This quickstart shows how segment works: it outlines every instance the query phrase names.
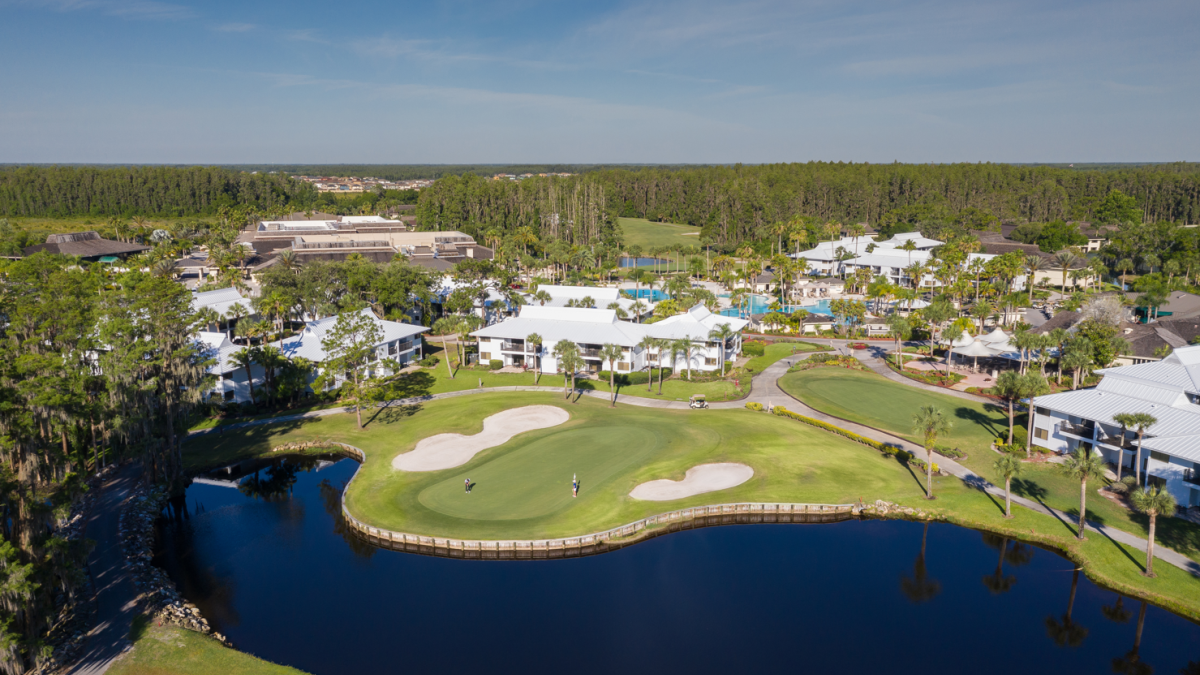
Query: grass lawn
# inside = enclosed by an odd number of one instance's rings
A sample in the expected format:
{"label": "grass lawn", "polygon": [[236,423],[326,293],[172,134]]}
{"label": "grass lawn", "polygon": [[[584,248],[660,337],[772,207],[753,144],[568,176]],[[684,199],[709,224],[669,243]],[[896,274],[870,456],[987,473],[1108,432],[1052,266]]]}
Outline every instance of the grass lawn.
{"label": "grass lawn", "polygon": [[[895,499],[920,495],[920,483],[906,467],[865,447],[793,421],[743,410],[672,411],[619,406],[612,410],[605,402],[586,399],[572,405],[545,393],[490,394],[431,402],[418,408],[383,410],[362,431],[356,430],[353,415],[335,415],[299,423],[264,426],[189,440],[184,449],[188,465],[217,464],[289,441],[324,439],[350,443],[366,451],[368,459],[346,497],[354,515],[374,525],[405,532],[474,538],[540,538],[599,531],[653,514],[694,505],[739,501],[849,503],[861,497]],[[505,445],[484,451],[462,467],[433,472],[396,472],[390,465],[395,455],[411,450],[419,439],[441,432],[478,433],[485,417],[501,410],[531,404],[560,405],[572,418],[561,426],[521,434]],[[627,496],[639,483],[660,478],[681,479],[688,468],[706,462],[738,461],[755,468],[755,477],[732,489],[669,502],[643,502]],[[579,498],[571,498],[570,482],[578,473],[582,486]],[[463,481],[469,477],[476,485],[471,495],[463,494]]]}
{"label": "grass lawn", "polygon": [[[911,417],[922,405],[934,405],[943,409],[954,421],[954,428],[939,444],[956,446],[968,452],[968,458],[959,462],[996,484],[1003,484],[992,465],[997,455],[990,448],[991,439],[1007,433],[1007,412],[996,406],[974,402],[897,383],[871,372],[829,367],[790,373],[780,380],[780,385],[786,392],[823,412],[883,430],[919,443],[923,440],[911,433]],[[1045,463],[1025,463],[1022,476],[1013,482],[1014,493],[1038,501],[1067,513],[1078,514],[1080,483],[1063,474],[1058,465]],[[1090,486],[1088,500],[1088,518],[1143,537],[1148,537],[1148,519],[1097,494]],[[1200,527],[1180,519],[1161,518],[1156,535],[1161,543],[1200,562]],[[1023,415],[1018,415],[1017,437],[1024,437]]]}
{"label": "grass lawn", "polygon": [[[619,218],[618,221],[623,230],[625,247],[640,245],[643,249],[643,254],[648,257],[648,248],[655,247],[681,245],[688,246],[700,246],[699,228],[687,225],[653,222],[644,219],[624,218]],[[698,234],[688,235],[689,232]]]}
{"label": "grass lawn", "polygon": [[822,351],[827,351],[827,347],[808,342],[779,342],[766,345],[763,355],[750,358],[745,367],[756,374],[761,372],[778,361],[794,354]]}
{"label": "grass lawn", "polygon": [[251,655],[227,648],[209,637],[177,627],[169,626],[158,627],[139,617],[136,621],[131,637],[134,642],[133,649],[113,663],[107,672],[112,675],[299,675],[303,671],[266,662]]}

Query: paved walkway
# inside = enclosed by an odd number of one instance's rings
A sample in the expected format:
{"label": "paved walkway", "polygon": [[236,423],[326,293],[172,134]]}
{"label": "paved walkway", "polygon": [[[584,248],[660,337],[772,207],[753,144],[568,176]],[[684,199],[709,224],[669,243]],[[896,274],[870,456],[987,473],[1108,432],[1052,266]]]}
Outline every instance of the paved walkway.
{"label": "paved walkway", "polygon": [[131,575],[128,571],[119,533],[119,519],[129,495],[141,473],[141,468],[135,464],[120,469],[101,485],[87,522],[85,536],[97,543],[88,556],[87,565],[93,580],[97,613],[96,622],[74,663],[63,672],[73,675],[98,675],[105,672],[114,660],[130,646],[128,636],[133,618],[137,613],[135,601],[138,593]]}
{"label": "paved walkway", "polygon": [[[865,437],[903,449],[928,462],[928,454],[923,447],[883,431],[820,412],[781,391],[788,398],[786,403],[777,403],[794,412],[836,425]],[[937,454],[934,460],[942,470],[962,480],[967,485],[1003,499],[1004,490],[960,464]],[[1113,541],[1128,545],[1145,552],[1148,544],[1147,540],[1118,529],[1089,521],[1086,528],[1098,533]],[[1169,549],[1156,542],[1155,557],[1200,577],[1200,563]],[[1013,495],[1012,502],[1067,523],[1074,529],[1077,518],[1061,511],[1048,507],[1044,503]],[[916,385],[920,383],[902,378],[907,382]]]}

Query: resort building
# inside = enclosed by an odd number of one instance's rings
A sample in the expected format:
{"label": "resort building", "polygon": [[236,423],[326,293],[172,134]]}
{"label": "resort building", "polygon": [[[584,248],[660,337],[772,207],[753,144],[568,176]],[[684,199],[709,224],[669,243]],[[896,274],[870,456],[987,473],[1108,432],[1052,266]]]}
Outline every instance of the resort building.
{"label": "resort building", "polygon": [[[202,331],[198,335],[198,340],[206,349],[207,355],[216,362],[207,369],[215,378],[214,385],[206,397],[214,398],[220,401],[242,403],[251,401],[250,386],[246,369],[233,360],[233,355],[246,348],[240,345],[235,345],[226,333]],[[265,382],[265,372],[259,364],[253,364],[250,373],[255,387],[262,386]]]}
{"label": "resort building", "polygon": [[85,262],[115,263],[124,260],[130,256],[150,249],[150,247],[138,244],[121,242],[101,238],[96,231],[48,235],[45,243],[23,248],[23,255],[29,256],[39,252],[79,257]]}
{"label": "resort building", "polygon": [[[505,366],[534,367],[538,352],[534,346],[525,342],[529,335],[536,334],[542,338],[540,367],[549,373],[559,370],[554,354],[556,343],[567,341],[575,343],[586,365],[584,371],[595,372],[608,369],[609,363],[602,362],[601,347],[605,344],[615,344],[623,347],[623,358],[616,363],[616,372],[639,371],[649,367],[671,367],[677,372],[684,370],[715,371],[725,362],[733,361],[741,352],[741,330],[748,324],[746,320],[718,315],[699,305],[682,314],[666,318],[651,325],[618,320],[615,310],[526,305],[522,307],[518,316],[474,332],[480,343],[480,361],[501,360]],[[695,346],[690,354],[677,354],[672,364],[669,350],[645,349],[639,345],[646,336],[668,341],[687,340]],[[710,332],[722,324],[728,325],[734,336],[722,342],[709,337]]]}
{"label": "resort building", "polygon": [[1071,452],[1080,447],[1101,452],[1107,461],[1132,468],[1137,451],[1136,430],[1123,430],[1113,417],[1122,413],[1147,413],[1157,420],[1146,430],[1142,445],[1141,471],[1149,483],[1165,487],[1183,507],[1200,505],[1200,346],[1178,348],[1162,361],[1099,370],[1105,376],[1095,388],[1035,397],[1029,444],[1061,453]]}
{"label": "resort building", "polygon": [[804,259],[808,261],[809,269],[812,274],[820,276],[829,276],[840,273],[839,248],[853,257],[865,251],[868,245],[876,243],[873,237],[860,236],[862,237],[846,237],[839,240],[819,243],[811,249],[787,255],[794,259]]}
{"label": "resort building", "polygon": [[[382,363],[383,360],[393,360],[402,367],[422,358],[422,340],[420,335],[430,329],[421,326],[379,319],[370,309],[364,309],[360,311],[376,324],[382,337],[375,347],[375,355],[367,371],[367,377],[392,374],[392,370]],[[314,380],[323,370],[322,364],[330,358],[323,343],[336,324],[338,317],[332,316],[308,322],[298,335],[287,338],[275,344],[284,356],[290,359],[298,357],[304,358],[316,364],[318,370],[311,376]],[[344,381],[344,377],[338,376],[337,383]]]}
{"label": "resort building", "polygon": [[206,328],[214,332],[220,331],[220,325],[230,326],[230,319],[236,317],[252,319],[256,316],[249,300],[233,287],[210,291],[200,292],[192,291],[192,311],[199,311],[206,308],[212,310],[219,317],[219,321],[209,324]]}

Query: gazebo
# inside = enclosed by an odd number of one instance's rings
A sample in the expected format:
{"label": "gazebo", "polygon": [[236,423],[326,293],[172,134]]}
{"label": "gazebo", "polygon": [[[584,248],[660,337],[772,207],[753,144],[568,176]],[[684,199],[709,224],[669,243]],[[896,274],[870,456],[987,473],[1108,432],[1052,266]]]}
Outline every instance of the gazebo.
{"label": "gazebo", "polygon": [[994,356],[998,353],[980,340],[976,340],[965,346],[952,348],[952,352],[963,356],[974,357],[974,361],[973,370],[978,371],[978,358]]}

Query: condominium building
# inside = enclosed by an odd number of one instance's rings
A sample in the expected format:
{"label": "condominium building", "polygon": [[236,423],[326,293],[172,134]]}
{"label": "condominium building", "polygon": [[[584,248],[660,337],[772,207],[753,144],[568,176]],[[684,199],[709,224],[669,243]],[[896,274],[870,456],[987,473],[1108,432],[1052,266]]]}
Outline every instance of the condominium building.
{"label": "condominium building", "polygon": [[1183,507],[1200,506],[1200,346],[1178,348],[1164,360],[1099,370],[1104,377],[1095,388],[1035,397],[1029,444],[1061,453],[1071,452],[1080,447],[1098,451],[1110,462],[1132,468],[1136,460],[1137,430],[1123,429],[1113,418],[1122,413],[1148,413],[1157,421],[1144,431],[1140,470],[1149,483],[1165,487]]}
{"label": "condominium building", "polygon": [[[589,373],[610,368],[601,355],[602,344],[614,344],[622,347],[624,353],[614,369],[619,372],[630,372],[660,365],[678,370],[714,371],[720,368],[722,359],[729,363],[741,353],[741,330],[748,324],[746,320],[718,315],[699,304],[684,314],[669,317],[650,325],[618,320],[616,310],[557,307],[531,305],[522,307],[518,316],[476,331],[472,335],[480,338],[480,361],[501,360],[505,366],[533,366],[540,353],[542,370],[553,372],[559,370],[553,351],[558,342],[569,341],[576,344]],[[686,340],[692,345],[691,353],[677,353],[672,363],[669,349],[645,349],[640,345],[647,336],[667,341]],[[709,333],[723,324],[728,326],[734,335],[723,341],[711,338]],[[540,351],[526,340],[533,333],[543,338]]]}

